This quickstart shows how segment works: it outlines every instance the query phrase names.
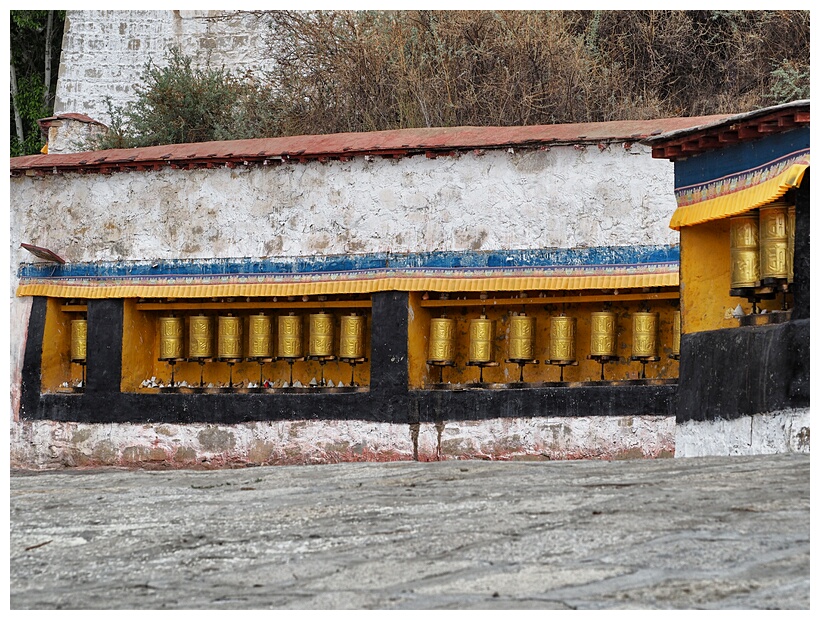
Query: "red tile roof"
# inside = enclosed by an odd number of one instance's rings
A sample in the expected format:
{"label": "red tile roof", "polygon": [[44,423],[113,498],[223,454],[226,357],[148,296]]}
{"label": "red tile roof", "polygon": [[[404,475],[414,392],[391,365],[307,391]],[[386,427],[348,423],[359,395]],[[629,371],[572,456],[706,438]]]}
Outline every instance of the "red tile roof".
{"label": "red tile roof", "polygon": [[157,169],[168,165],[179,168],[193,168],[276,162],[283,160],[303,162],[312,160],[347,159],[357,156],[399,157],[416,154],[424,154],[431,157],[462,151],[507,148],[534,148],[563,144],[588,144],[638,141],[651,136],[720,121],[730,115],[701,116],[649,120],[504,127],[467,127],[404,129],[373,132],[298,136],[195,143],[65,154],[40,154],[11,159],[11,174],[43,174],[55,172],[111,172],[121,170]]}

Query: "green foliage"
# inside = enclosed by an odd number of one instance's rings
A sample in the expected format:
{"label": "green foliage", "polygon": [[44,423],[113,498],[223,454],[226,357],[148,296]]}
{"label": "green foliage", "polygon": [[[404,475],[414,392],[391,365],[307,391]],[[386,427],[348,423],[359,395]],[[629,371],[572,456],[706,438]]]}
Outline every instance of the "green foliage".
{"label": "green foliage", "polygon": [[173,48],[168,53],[165,66],[159,66],[150,61],[146,65],[142,83],[135,86],[136,98],[130,105],[114,108],[108,100],[109,113],[112,119],[108,134],[96,144],[96,148],[115,148],[236,139],[273,134],[276,128],[276,119],[268,102],[270,92],[256,83],[249,75],[239,79],[223,68],[194,66],[194,59]]}
{"label": "green foliage", "polygon": [[780,104],[795,100],[806,99],[810,98],[810,74],[807,66],[803,71],[799,66],[784,60],[783,63],[778,66],[771,72],[772,82],[769,93],[765,96],[774,104]]}
{"label": "green foliage", "polygon": [[12,156],[38,153],[44,144],[37,120],[49,116],[53,113],[53,94],[56,87],[60,49],[65,18],[65,11],[53,11],[53,28],[50,37],[52,72],[47,86],[44,71],[46,56],[48,31],[46,27],[49,11],[39,10],[37,11],[10,11],[10,59],[17,78],[17,108],[23,124],[23,140],[18,139],[14,113],[14,100],[10,100],[10,150]]}

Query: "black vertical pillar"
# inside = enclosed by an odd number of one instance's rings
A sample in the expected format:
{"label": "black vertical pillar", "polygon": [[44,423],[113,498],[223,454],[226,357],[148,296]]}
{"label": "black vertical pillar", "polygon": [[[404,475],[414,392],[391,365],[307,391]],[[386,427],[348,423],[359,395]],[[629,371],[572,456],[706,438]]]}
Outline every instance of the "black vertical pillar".
{"label": "black vertical pillar", "polygon": [[408,310],[409,296],[407,292],[388,291],[372,294],[371,367],[370,390],[375,395],[391,398],[407,395],[409,378],[408,367]]}
{"label": "black vertical pillar", "polygon": [[810,249],[809,245],[810,219],[810,169],[807,169],[802,180],[800,187],[795,190],[795,220],[796,218],[794,249],[794,261],[793,265],[794,275],[793,289],[794,295],[794,305],[791,320],[809,319],[810,297]]}
{"label": "black vertical pillar", "polygon": [[28,326],[21,377],[21,403],[20,418],[36,418],[40,397],[41,387],[41,377],[43,342],[47,304],[47,297],[34,297],[32,304]]}
{"label": "black vertical pillar", "polygon": [[86,388],[85,393],[108,393],[120,391],[122,362],[123,301],[119,299],[105,299],[101,300],[89,300],[87,316]]}

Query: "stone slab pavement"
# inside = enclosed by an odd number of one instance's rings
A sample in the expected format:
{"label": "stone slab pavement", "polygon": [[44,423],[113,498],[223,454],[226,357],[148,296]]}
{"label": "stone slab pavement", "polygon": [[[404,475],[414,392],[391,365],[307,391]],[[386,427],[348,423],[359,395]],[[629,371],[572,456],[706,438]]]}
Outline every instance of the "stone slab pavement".
{"label": "stone slab pavement", "polygon": [[55,472],[10,472],[10,609],[518,609],[767,609],[810,609],[809,455],[793,455],[617,461],[511,462],[470,461],[367,463],[265,467],[209,471],[62,470]]}

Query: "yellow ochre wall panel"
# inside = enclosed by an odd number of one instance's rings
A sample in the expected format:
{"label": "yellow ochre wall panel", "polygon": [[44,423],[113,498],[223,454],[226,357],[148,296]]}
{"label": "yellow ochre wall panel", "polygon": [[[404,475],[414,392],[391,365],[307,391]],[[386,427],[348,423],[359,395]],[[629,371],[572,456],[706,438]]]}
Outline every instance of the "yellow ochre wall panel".
{"label": "yellow ochre wall panel", "polygon": [[82,367],[77,364],[70,364],[70,328],[72,319],[85,318],[82,313],[67,313],[60,310],[64,300],[48,297],[42,345],[41,378],[41,391],[45,393],[57,391],[65,381],[74,386],[82,377]]}
{"label": "yellow ochre wall panel", "polygon": [[[747,315],[751,310],[752,304],[747,300],[729,295],[731,283],[730,272],[730,219],[720,219],[697,225],[681,227],[681,309],[682,333],[691,333],[739,326],[739,320],[731,315],[738,303]],[[762,309],[773,310],[780,308],[778,300],[768,300],[757,305]]]}

